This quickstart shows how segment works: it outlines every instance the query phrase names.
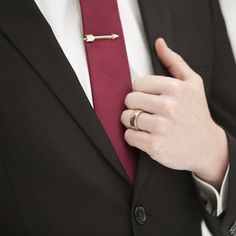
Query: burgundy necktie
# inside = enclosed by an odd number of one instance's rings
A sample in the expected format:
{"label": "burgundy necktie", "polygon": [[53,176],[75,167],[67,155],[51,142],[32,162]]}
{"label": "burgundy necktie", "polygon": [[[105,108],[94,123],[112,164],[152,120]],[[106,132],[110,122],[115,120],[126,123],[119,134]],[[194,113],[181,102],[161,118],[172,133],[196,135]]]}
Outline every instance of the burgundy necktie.
{"label": "burgundy necktie", "polygon": [[[124,140],[124,128],[121,123],[120,119],[122,112],[125,108],[124,103],[125,96],[131,91],[131,79],[124,39],[118,8],[116,0],[80,0],[83,21],[84,35],[88,35],[85,39],[85,45],[90,76],[92,89],[94,107],[97,115],[99,118],[123,166],[132,182],[135,180],[136,164],[134,155],[134,151]],[[103,36],[100,38],[96,36]]]}

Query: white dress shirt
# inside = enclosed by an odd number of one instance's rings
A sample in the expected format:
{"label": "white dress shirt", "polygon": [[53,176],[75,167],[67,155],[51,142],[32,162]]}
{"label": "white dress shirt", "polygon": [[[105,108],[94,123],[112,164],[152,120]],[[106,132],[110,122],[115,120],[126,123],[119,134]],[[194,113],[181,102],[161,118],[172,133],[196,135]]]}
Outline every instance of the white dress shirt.
{"label": "white dress shirt", "polygon": [[235,58],[236,60],[236,1],[234,0],[220,0],[220,5],[221,3],[222,10],[225,20],[228,33],[231,43]]}
{"label": "white dress shirt", "polygon": [[[92,106],[93,105],[89,73],[83,39],[83,30],[79,0],[61,0],[56,2],[53,0],[34,0],[49,24],[58,42],[76,74]],[[127,52],[132,81],[144,75],[149,75],[154,74],[146,40],[143,24],[137,0],[132,0],[126,1],[122,0],[118,0],[118,4]],[[197,178],[194,176],[201,193],[208,199],[210,208],[208,210],[218,215],[225,209],[226,205],[227,183],[227,173],[225,178],[220,195],[213,187]],[[202,222],[202,235],[207,236],[211,235],[208,230],[204,222]]]}

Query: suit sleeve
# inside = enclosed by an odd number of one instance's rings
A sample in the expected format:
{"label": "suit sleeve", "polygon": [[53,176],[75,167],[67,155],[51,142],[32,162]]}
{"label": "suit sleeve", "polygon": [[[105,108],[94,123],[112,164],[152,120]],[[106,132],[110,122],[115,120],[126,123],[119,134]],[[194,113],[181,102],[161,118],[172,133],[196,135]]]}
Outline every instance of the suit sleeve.
{"label": "suit sleeve", "polygon": [[219,216],[227,209],[228,193],[229,173],[229,167],[228,167],[221,187],[220,192],[208,183],[202,180],[192,173],[196,186],[197,186],[202,200],[208,213],[213,216]]}
{"label": "suit sleeve", "polygon": [[218,0],[209,0],[211,8],[212,20],[214,31],[214,54],[213,79],[212,81],[209,99],[209,106],[213,117],[216,122],[223,127],[226,132],[228,140],[230,162],[229,177],[229,187],[227,203],[227,208],[223,214],[218,218],[223,235],[232,236],[236,236],[236,67],[232,51],[220,7]]}

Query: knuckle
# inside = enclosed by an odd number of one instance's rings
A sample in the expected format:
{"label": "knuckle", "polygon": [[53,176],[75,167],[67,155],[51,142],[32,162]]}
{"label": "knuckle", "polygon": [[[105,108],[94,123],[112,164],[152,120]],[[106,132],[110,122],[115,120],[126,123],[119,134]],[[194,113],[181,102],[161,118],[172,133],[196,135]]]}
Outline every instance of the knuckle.
{"label": "knuckle", "polygon": [[180,83],[180,82],[175,79],[173,79],[169,84],[169,92],[174,93],[172,94],[177,94],[181,92],[182,88],[181,84]]}
{"label": "knuckle", "polygon": [[167,103],[165,101],[161,101],[163,102],[160,102],[160,105],[159,110],[163,113],[165,114],[168,110]]}
{"label": "knuckle", "polygon": [[150,110],[151,111],[152,109],[153,112],[157,112],[158,111],[157,104],[157,97],[155,96],[151,96],[147,99],[150,100],[146,102],[146,105],[149,111]]}
{"label": "knuckle", "polygon": [[165,113],[170,114],[175,113],[176,107],[174,100],[173,102],[172,99],[166,99],[166,100],[162,102],[161,107],[162,111]]}
{"label": "knuckle", "polygon": [[166,103],[168,103],[167,108],[168,106],[167,110],[168,109],[167,111],[169,115],[169,116],[173,118],[176,114],[176,109],[177,111],[176,107],[176,103],[170,100]]}
{"label": "knuckle", "polygon": [[158,128],[158,130],[159,134],[164,135],[168,133],[168,129],[167,129],[166,125],[160,125]]}
{"label": "knuckle", "polygon": [[149,122],[149,126],[152,133],[158,133],[158,129],[159,127],[157,122],[156,119],[151,120]]}

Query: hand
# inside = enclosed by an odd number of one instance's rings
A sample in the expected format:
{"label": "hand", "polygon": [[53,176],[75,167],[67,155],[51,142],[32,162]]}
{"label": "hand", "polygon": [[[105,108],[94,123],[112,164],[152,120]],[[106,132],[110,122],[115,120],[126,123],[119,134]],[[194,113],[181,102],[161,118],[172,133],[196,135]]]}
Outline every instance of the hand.
{"label": "hand", "polygon": [[[192,70],[180,56],[167,47],[166,42],[162,39],[157,39],[156,46],[157,54],[164,66],[166,66],[173,78],[161,76],[145,76],[134,81],[133,86],[133,92],[127,95],[125,102],[128,109],[123,112],[121,119],[122,123],[127,127],[125,134],[125,139],[128,144],[145,152],[154,160],[169,168],[180,170],[187,170],[192,172],[205,181],[218,188],[220,187],[228,165],[228,151],[226,135],[223,129],[215,123],[211,117],[207,103],[202,78]],[[138,116],[137,124],[140,130],[131,129],[130,124],[130,116],[136,108],[145,111]]]}

